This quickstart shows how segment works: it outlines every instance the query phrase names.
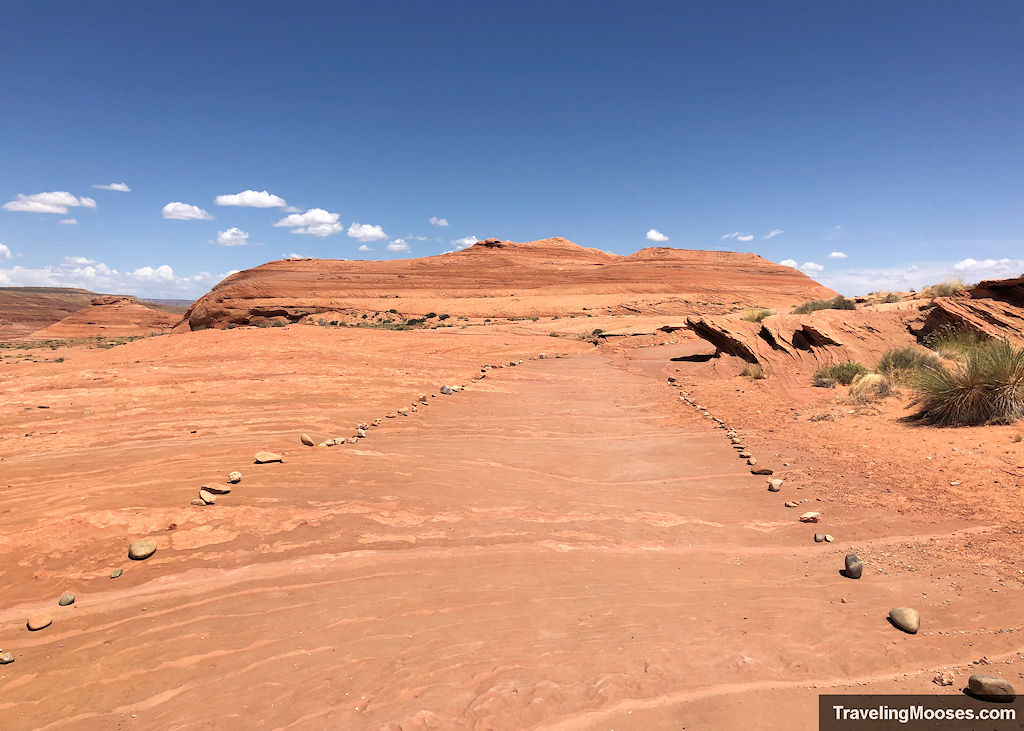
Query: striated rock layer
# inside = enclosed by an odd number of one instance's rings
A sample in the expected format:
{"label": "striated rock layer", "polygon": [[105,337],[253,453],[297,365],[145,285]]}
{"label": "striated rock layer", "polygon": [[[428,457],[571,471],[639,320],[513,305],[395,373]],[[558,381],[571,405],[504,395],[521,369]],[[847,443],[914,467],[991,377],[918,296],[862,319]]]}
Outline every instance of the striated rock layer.
{"label": "striated rock layer", "polygon": [[967,292],[948,297],[937,298],[924,323],[923,333],[928,333],[946,327],[976,330],[992,338],[1024,341],[1024,276],[1013,279],[983,281]]}
{"label": "striated rock layer", "polygon": [[0,339],[12,339],[21,337],[45,327],[86,306],[96,297],[96,293],[83,289],[48,287],[0,287]]}
{"label": "striated rock layer", "polygon": [[57,322],[33,333],[30,337],[34,339],[49,339],[91,337],[100,335],[113,336],[139,336],[169,331],[182,320],[182,314],[149,307],[133,297],[113,295],[95,297],[88,306],[78,310]]}
{"label": "striated rock layer", "polygon": [[746,305],[785,307],[808,300],[832,297],[836,294],[794,269],[778,265],[753,254],[649,248],[625,257],[577,245],[561,237],[524,243],[488,239],[465,250],[426,258],[384,261],[298,260],[277,261],[231,275],[193,305],[187,314],[191,329],[257,323],[273,318],[295,321],[324,312],[378,313],[392,311],[405,318],[433,312],[469,317],[563,316],[582,313],[687,315],[696,311],[724,313]]}

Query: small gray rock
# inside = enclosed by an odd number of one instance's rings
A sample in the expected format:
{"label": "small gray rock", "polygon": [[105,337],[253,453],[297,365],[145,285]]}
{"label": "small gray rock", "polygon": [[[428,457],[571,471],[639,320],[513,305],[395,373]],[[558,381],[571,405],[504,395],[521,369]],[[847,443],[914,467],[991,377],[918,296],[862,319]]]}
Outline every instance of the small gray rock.
{"label": "small gray rock", "polygon": [[68,592],[61,596],[58,602],[59,606],[66,606],[70,605],[74,603],[76,599],[75,594]]}
{"label": "small gray rock", "polygon": [[752,456],[747,459],[747,464],[751,466],[755,466],[757,462],[755,457]]}
{"label": "small gray rock", "polygon": [[998,676],[982,675],[970,675],[968,682],[968,691],[973,695],[986,699],[1004,701],[1013,701],[1016,696],[1014,688],[1008,681]]}
{"label": "small gray rock", "polygon": [[242,473],[237,471],[233,471],[228,474],[227,478],[227,482],[231,484],[235,484],[239,483],[242,479]]}
{"label": "small gray rock", "polygon": [[783,480],[778,478],[774,478],[768,482],[768,490],[774,492],[780,491],[783,484]]}
{"label": "small gray rock", "polygon": [[449,395],[453,393],[451,387],[447,385],[443,385],[440,389],[440,393],[444,395]]}
{"label": "small gray rock", "polygon": [[123,569],[118,568],[109,573],[109,578],[114,579],[120,577],[123,573]]}
{"label": "small gray rock", "polygon": [[0,665],[4,665],[12,663],[15,661],[15,657],[13,653],[9,651],[0,653]]}
{"label": "small gray rock", "polygon": [[863,571],[863,565],[859,558],[854,553],[846,554],[845,561],[845,570],[847,578],[856,579],[860,579]]}
{"label": "small gray rock", "polygon": [[890,610],[889,615],[890,619],[896,627],[910,634],[916,634],[920,627],[920,617],[919,612],[911,608],[905,607],[898,607]]}
{"label": "small gray rock", "polygon": [[154,554],[157,549],[156,543],[151,539],[139,539],[130,544],[128,553],[130,560],[145,560]]}
{"label": "small gray rock", "polygon": [[824,539],[827,542],[832,543],[834,540],[833,536],[830,534],[825,534]]}
{"label": "small gray rock", "polygon": [[823,542],[825,539],[823,535],[821,534],[815,533],[813,537],[814,541],[818,543]]}

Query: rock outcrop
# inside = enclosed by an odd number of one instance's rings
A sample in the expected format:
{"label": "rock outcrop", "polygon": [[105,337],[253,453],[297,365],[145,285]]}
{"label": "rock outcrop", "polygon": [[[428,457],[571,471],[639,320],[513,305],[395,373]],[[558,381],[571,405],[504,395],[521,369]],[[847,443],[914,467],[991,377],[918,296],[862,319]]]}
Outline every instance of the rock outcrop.
{"label": "rock outcrop", "polygon": [[966,292],[952,296],[937,298],[928,313],[922,329],[922,335],[944,328],[965,328],[979,331],[992,338],[1013,340],[1019,342],[1024,341],[1024,276],[1013,279],[984,281]]}
{"label": "rock outcrop", "polygon": [[53,339],[104,336],[141,336],[169,331],[183,319],[181,314],[148,306],[134,297],[115,295],[104,295],[93,298],[88,306],[80,309],[49,326],[31,334],[31,339]]}
{"label": "rock outcrop", "polygon": [[88,305],[91,300],[96,297],[96,293],[81,289],[48,287],[1,287],[0,292],[0,339],[19,338],[46,327]]}
{"label": "rock outcrop", "polygon": [[626,257],[586,248],[560,237],[523,243],[490,239],[458,252],[417,259],[381,261],[296,260],[275,261],[230,276],[193,304],[187,315],[191,329],[260,323],[268,320],[295,321],[324,313],[393,313],[399,317],[421,316],[432,312],[479,318],[583,315],[588,314],[651,314],[683,316],[699,311],[725,313],[747,305],[786,307],[811,299],[829,298],[836,294],[796,270],[773,263],[753,254],[649,248]]}

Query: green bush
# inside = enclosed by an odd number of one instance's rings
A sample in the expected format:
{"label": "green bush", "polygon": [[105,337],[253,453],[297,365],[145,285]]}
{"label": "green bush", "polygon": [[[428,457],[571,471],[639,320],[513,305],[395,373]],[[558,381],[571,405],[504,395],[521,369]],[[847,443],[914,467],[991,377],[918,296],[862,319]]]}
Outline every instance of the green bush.
{"label": "green bush", "polygon": [[901,297],[894,293],[890,293],[881,299],[881,303],[895,303],[901,301]]}
{"label": "green bush", "polygon": [[899,383],[907,383],[912,379],[914,374],[923,368],[937,365],[937,359],[935,354],[919,346],[907,347],[889,350],[881,358],[877,370],[884,375],[891,381]]}
{"label": "green bush", "polygon": [[806,302],[794,308],[793,314],[807,314],[811,312],[828,309],[843,310],[856,310],[856,304],[851,300],[841,295],[829,300],[819,300]]}
{"label": "green bush", "polygon": [[744,311],[740,316],[741,319],[752,322],[759,323],[768,317],[776,314],[774,310],[762,308],[753,308]]}
{"label": "green bush", "polygon": [[830,379],[843,385],[850,385],[856,376],[869,372],[862,364],[856,362],[848,361],[842,363],[834,364],[820,369],[813,375],[816,380],[825,380]]}
{"label": "green bush", "polygon": [[922,292],[923,295],[931,298],[951,296],[968,287],[963,280],[958,278],[950,278],[943,282],[926,287]]}
{"label": "green bush", "polygon": [[946,426],[959,426],[989,424],[1010,424],[1024,417],[1024,348],[1019,348],[1006,341],[988,341],[967,351],[963,363],[951,369],[939,364],[923,369],[913,381],[918,393],[917,403],[920,408],[911,418],[931,425]]}

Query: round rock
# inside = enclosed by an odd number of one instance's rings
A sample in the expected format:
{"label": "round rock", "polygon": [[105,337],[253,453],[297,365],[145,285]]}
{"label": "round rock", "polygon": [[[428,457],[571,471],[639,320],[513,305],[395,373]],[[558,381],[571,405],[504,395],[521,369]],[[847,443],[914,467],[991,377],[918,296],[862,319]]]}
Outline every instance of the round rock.
{"label": "round rock", "polygon": [[814,541],[818,543],[823,542],[825,539],[823,535],[821,534],[815,533],[813,537]]}
{"label": "round rock", "polygon": [[227,479],[228,484],[235,484],[239,483],[242,479],[242,473],[237,471],[233,471],[228,474]]}
{"label": "round rock", "polygon": [[58,602],[59,606],[66,606],[70,605],[74,603],[76,599],[75,594],[68,592],[61,596]]}
{"label": "round rock", "polygon": [[109,573],[109,578],[114,579],[120,577],[123,573],[123,569],[118,568]]}
{"label": "round rock", "polygon": [[50,615],[43,613],[30,616],[27,622],[27,628],[31,631],[37,631],[46,628],[52,624],[52,618]]}
{"label": "round rock", "polygon": [[1003,701],[1013,701],[1016,696],[1014,688],[1008,681],[998,676],[982,675],[970,675],[968,682],[968,690],[971,694],[985,699]]}
{"label": "round rock", "polygon": [[859,558],[855,554],[851,553],[846,555],[845,560],[845,574],[848,578],[857,579],[861,578],[863,570],[863,565]]}
{"label": "round rock", "polygon": [[905,607],[898,607],[890,610],[888,617],[896,627],[910,634],[916,634],[920,627],[920,616],[919,612],[911,608]]}
{"label": "round rock", "polygon": [[307,434],[304,433],[300,435],[300,441],[303,445],[310,446],[314,446],[314,442],[311,437]]}
{"label": "round rock", "polygon": [[154,554],[157,549],[156,543],[151,539],[141,539],[130,543],[128,555],[131,560],[145,560]]}
{"label": "round rock", "polygon": [[443,385],[440,389],[440,393],[444,395],[448,395],[452,394],[453,391],[451,387],[447,385]]}

